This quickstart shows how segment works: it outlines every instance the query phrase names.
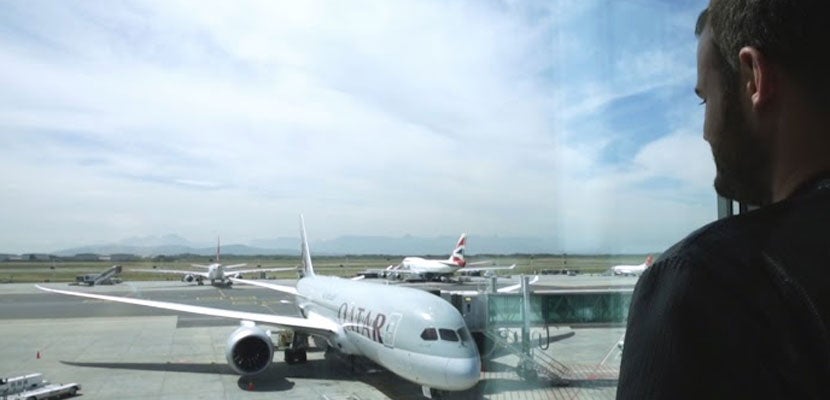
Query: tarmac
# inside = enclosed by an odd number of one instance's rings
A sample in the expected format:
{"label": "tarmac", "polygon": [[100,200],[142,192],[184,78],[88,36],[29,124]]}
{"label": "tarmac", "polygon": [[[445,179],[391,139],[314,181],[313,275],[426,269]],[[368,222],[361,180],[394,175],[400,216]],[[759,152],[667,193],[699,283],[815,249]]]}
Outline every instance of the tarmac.
{"label": "tarmac", "polygon": [[[0,378],[41,371],[50,382],[62,383],[77,382],[82,386],[81,394],[84,399],[259,399],[275,397],[298,399],[423,399],[420,387],[361,358],[353,364],[341,357],[325,357],[322,351],[309,351],[307,363],[290,365],[282,361],[282,352],[275,352],[274,361],[265,372],[253,378],[241,378],[228,367],[225,358],[225,344],[237,321],[59,295],[38,291],[33,284],[0,284]],[[507,356],[486,363],[479,384],[469,391],[453,393],[448,397],[463,399],[614,399],[620,352],[616,346],[625,328],[576,329],[573,337],[552,344],[544,352],[570,368],[573,373],[567,383],[555,385],[548,381],[526,382],[517,377],[514,369],[518,359],[514,356]],[[114,286],[74,287],[58,283],[46,284],[51,287],[256,312],[298,315],[290,296],[260,288],[237,286],[230,288],[191,285],[175,281],[127,282]],[[596,289],[632,287],[637,278],[545,276],[539,284],[540,289],[587,287]],[[420,284],[426,288],[461,289],[470,290],[481,285],[480,280],[464,284]],[[570,327],[555,327],[551,335],[568,331]],[[294,281],[280,281],[290,285]]]}

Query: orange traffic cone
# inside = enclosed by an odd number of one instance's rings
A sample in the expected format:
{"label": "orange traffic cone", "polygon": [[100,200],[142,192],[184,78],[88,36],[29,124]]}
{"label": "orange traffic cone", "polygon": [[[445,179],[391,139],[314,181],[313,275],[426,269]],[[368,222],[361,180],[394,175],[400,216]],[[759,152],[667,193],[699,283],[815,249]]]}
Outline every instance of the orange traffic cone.
{"label": "orange traffic cone", "polygon": [[41,355],[39,351],[37,351],[36,355],[36,359],[40,359],[41,357]]}

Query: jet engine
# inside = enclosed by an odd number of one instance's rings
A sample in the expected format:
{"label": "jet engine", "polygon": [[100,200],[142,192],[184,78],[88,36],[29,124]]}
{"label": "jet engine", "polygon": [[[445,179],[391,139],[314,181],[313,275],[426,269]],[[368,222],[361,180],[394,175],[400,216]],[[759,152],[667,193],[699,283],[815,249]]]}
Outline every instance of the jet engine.
{"label": "jet engine", "polygon": [[256,326],[253,322],[247,321],[243,321],[241,326],[234,331],[228,339],[226,349],[226,358],[230,367],[236,372],[244,376],[255,375],[262,372],[269,366],[273,359],[274,347],[270,336],[270,332]]}
{"label": "jet engine", "polygon": [[182,277],[182,281],[184,282],[191,283],[195,281],[196,280],[195,276],[191,274],[187,274]]}

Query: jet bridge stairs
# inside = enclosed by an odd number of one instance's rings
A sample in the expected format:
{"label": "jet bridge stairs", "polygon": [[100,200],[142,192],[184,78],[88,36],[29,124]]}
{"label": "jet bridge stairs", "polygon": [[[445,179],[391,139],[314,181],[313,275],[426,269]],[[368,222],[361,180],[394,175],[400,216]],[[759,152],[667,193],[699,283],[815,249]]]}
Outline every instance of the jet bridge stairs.
{"label": "jet bridge stairs", "polygon": [[481,332],[486,337],[492,341],[491,353],[486,355],[491,357],[503,349],[502,353],[507,353],[518,357],[519,361],[516,368],[517,375],[523,379],[528,380],[537,380],[541,378],[549,381],[554,384],[567,384],[568,378],[573,375],[571,369],[548,354],[543,351],[536,351],[533,349],[525,349],[519,341],[516,332],[511,336],[509,331],[502,331],[486,330]]}

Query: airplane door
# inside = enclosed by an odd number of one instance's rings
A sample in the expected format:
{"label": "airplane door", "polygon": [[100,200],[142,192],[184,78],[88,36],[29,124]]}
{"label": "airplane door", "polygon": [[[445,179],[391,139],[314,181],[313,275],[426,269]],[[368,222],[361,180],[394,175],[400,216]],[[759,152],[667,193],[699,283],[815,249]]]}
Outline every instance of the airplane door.
{"label": "airplane door", "polygon": [[389,321],[385,325],[382,332],[382,338],[384,345],[391,348],[394,347],[395,335],[398,328],[399,323],[402,317],[402,315],[398,313],[392,313],[389,317]]}

